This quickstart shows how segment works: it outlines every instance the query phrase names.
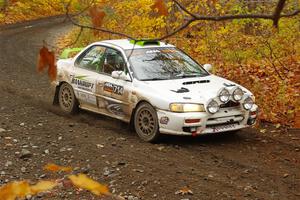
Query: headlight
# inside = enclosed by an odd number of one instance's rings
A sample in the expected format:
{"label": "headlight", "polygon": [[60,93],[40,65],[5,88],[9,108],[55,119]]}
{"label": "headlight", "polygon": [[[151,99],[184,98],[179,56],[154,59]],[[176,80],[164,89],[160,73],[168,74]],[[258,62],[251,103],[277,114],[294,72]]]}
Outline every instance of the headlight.
{"label": "headlight", "polygon": [[253,107],[254,102],[252,98],[251,97],[247,97],[244,102],[243,105],[244,109],[249,110]]}
{"label": "headlight", "polygon": [[238,101],[242,100],[242,99],[244,95],[244,93],[241,88],[239,88],[239,87],[235,89],[232,95],[233,95],[233,99],[236,101]]}
{"label": "headlight", "polygon": [[205,112],[204,105],[202,104],[190,104],[186,103],[188,104],[182,103],[173,103],[171,104],[170,105],[170,110],[173,112]]}
{"label": "headlight", "polygon": [[207,106],[207,111],[212,114],[216,113],[217,111],[218,113],[219,108],[220,108],[218,103],[214,100],[210,101],[210,102]]}
{"label": "headlight", "polygon": [[228,90],[224,88],[219,94],[219,98],[221,102],[225,103],[229,101],[230,95],[230,94]]}

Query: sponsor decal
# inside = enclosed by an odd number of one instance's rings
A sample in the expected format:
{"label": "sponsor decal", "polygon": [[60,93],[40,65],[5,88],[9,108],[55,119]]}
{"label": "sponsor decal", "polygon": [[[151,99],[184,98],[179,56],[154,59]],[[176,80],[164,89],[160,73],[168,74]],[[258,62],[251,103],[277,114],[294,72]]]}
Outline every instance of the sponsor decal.
{"label": "sponsor decal", "polygon": [[166,116],[164,116],[160,118],[160,123],[163,124],[168,124],[169,120],[170,119]]}
{"label": "sponsor decal", "polygon": [[89,81],[83,80],[88,76],[72,76],[72,78],[71,83],[76,85],[79,89],[90,91],[92,91],[94,87],[95,84],[93,83],[87,82]]}
{"label": "sponsor decal", "polygon": [[150,50],[146,51],[146,54],[149,54],[160,53],[160,50],[154,49],[156,50]]}
{"label": "sponsor decal", "polygon": [[78,98],[85,101],[87,103],[95,105],[97,104],[96,97],[92,95],[87,94],[82,92],[78,92]]}
{"label": "sponsor decal", "polygon": [[107,110],[112,113],[119,116],[124,116],[124,113],[120,104],[116,104],[112,103],[113,104],[109,104],[107,107]]}
{"label": "sponsor decal", "polygon": [[122,86],[107,82],[105,82],[104,85],[104,91],[112,93],[119,95],[123,95],[124,91],[124,87]]}

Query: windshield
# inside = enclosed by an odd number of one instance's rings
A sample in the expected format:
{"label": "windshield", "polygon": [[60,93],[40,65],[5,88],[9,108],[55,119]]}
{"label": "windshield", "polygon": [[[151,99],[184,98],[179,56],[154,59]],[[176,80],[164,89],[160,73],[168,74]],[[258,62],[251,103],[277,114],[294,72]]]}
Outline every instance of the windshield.
{"label": "windshield", "polygon": [[197,63],[187,55],[181,51],[175,48],[149,48],[147,49],[143,49],[127,50],[126,52],[132,67],[133,72],[137,79],[142,80],[161,80],[172,79],[194,77],[205,76],[209,74]]}

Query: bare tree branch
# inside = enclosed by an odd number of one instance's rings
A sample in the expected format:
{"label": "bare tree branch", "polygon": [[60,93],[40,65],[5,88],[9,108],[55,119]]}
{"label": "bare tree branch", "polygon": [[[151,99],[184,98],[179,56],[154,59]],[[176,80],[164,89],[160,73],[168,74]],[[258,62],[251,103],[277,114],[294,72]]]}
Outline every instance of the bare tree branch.
{"label": "bare tree branch", "polygon": [[153,39],[151,40],[163,40],[168,38],[174,35],[188,27],[193,21],[196,21],[192,18],[188,20],[184,23],[184,24],[172,32],[165,35],[159,38]]}
{"label": "bare tree branch", "polygon": [[64,48],[72,46],[76,44],[81,36],[82,33],[84,29],[82,28],[80,28],[80,29],[75,40],[76,41],[74,41],[71,43],[65,46]]}
{"label": "bare tree branch", "polygon": [[[236,19],[264,19],[273,21],[273,24],[277,29],[280,18],[288,17],[292,17],[299,14],[300,10],[299,8],[291,13],[285,14],[281,14],[284,8],[286,0],[278,0],[276,8],[273,14],[247,14],[231,15],[215,16],[211,16],[195,14],[191,12],[181,3],[177,0],[172,0],[184,13],[190,16],[181,26],[177,28],[173,31],[163,36],[155,38],[149,40],[163,40],[168,38],[187,28],[192,22],[201,21],[224,21]],[[95,27],[78,23],[75,19],[73,15],[69,14],[69,7],[72,0],[70,0],[66,7],[66,15],[69,20],[76,26],[80,27],[82,29],[89,29],[120,36],[135,40],[137,39],[129,35],[124,33],[106,29],[105,28]],[[81,15],[87,8],[79,12]]]}
{"label": "bare tree branch", "polygon": [[283,17],[289,17],[294,16],[300,13],[300,9],[298,9],[292,13],[281,15],[282,9],[283,11],[284,5],[286,0],[279,0],[277,4],[275,12],[271,15],[267,14],[250,14],[234,15],[214,16],[206,16],[202,15],[194,14],[189,11],[180,3],[176,0],[173,0],[183,11],[195,19],[194,21],[200,20],[213,21],[222,21],[236,19],[267,19],[279,22],[278,21],[278,20]]}
{"label": "bare tree branch", "polygon": [[174,3],[177,4],[180,9],[189,15],[194,18],[196,18],[196,15],[195,15],[191,12],[187,10],[188,9],[176,0],[173,0]]}

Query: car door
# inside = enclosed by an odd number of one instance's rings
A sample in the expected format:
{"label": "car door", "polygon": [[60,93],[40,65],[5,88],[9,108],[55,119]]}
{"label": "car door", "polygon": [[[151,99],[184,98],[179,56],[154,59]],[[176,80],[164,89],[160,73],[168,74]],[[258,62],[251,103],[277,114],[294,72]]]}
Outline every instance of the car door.
{"label": "car door", "polygon": [[123,71],[126,73],[128,73],[127,65],[121,51],[116,49],[107,47],[105,52],[104,59],[103,67],[101,76],[98,77],[97,84],[101,88],[99,92],[104,95],[105,101],[98,103],[99,107],[103,109],[105,108],[109,115],[122,120],[129,122],[131,117],[132,107],[129,101],[132,89],[132,82],[119,79],[112,78],[112,71]]}
{"label": "car door", "polygon": [[104,55],[106,48],[98,45],[94,45],[88,49],[80,56],[79,56],[75,62],[74,72],[71,76],[71,83],[74,89],[75,94],[80,103],[80,105],[82,108],[94,111],[97,111],[98,107],[97,98],[96,88],[99,71],[101,73],[104,60]]}

